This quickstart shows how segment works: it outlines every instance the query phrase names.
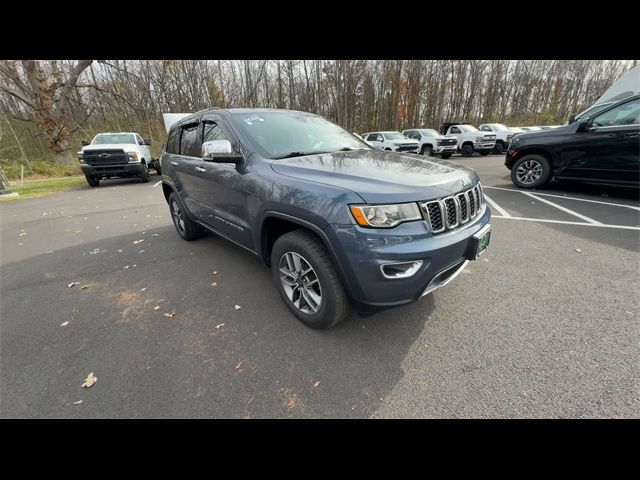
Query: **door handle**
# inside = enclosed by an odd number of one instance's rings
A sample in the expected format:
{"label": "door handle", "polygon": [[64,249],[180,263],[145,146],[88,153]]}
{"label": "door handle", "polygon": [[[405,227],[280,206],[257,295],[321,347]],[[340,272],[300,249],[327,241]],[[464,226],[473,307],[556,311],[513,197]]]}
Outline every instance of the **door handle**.
{"label": "door handle", "polygon": [[206,172],[206,169],[202,167],[196,166],[195,169],[196,170],[200,172]]}
{"label": "door handle", "polygon": [[169,162],[172,164],[170,165],[177,166],[178,166],[178,162],[173,161]]}

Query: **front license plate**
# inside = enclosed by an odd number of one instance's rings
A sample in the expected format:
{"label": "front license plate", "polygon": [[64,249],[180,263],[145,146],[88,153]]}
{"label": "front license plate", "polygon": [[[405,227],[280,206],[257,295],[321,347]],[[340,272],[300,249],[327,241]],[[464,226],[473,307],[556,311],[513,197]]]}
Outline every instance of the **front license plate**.
{"label": "front license plate", "polygon": [[473,241],[471,250],[469,258],[471,260],[476,260],[487,248],[490,242],[491,230],[491,226],[487,225],[473,236]]}

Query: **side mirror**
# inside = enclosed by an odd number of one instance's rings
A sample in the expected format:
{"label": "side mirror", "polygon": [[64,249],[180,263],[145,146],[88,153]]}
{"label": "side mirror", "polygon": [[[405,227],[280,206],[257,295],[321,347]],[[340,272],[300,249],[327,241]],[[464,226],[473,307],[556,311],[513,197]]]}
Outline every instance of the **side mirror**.
{"label": "side mirror", "polygon": [[584,120],[579,122],[576,132],[581,133],[588,132],[590,127],[590,120]]}
{"label": "side mirror", "polygon": [[211,162],[240,164],[244,160],[242,156],[233,152],[231,144],[228,140],[213,140],[202,143],[202,159]]}
{"label": "side mirror", "polygon": [[149,146],[151,145],[151,140],[149,139],[143,139],[143,141],[144,145]]}
{"label": "side mirror", "polygon": [[90,143],[88,141],[84,140],[82,140],[81,143],[82,146],[88,146]]}

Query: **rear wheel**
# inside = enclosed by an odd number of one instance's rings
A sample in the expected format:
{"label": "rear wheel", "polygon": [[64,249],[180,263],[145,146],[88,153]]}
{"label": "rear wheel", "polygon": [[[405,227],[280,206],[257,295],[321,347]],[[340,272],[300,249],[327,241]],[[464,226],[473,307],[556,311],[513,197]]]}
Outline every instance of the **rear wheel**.
{"label": "rear wheel", "polygon": [[469,145],[465,145],[461,148],[461,152],[462,156],[466,157],[470,157],[473,156],[473,151],[474,153],[473,146],[468,144]]}
{"label": "rear wheel", "polygon": [[87,182],[91,187],[95,187],[99,186],[100,182],[100,180],[98,176],[96,175],[85,175]]}
{"label": "rear wheel", "polygon": [[504,145],[503,143],[496,143],[496,144],[493,150],[494,153],[499,155],[500,154],[504,153],[505,150]]}
{"label": "rear wheel", "polygon": [[273,247],[271,256],[272,274],[278,290],[287,307],[298,319],[311,328],[322,329],[330,327],[336,324],[348,315],[350,306],[348,297],[331,259],[323,244],[316,236],[305,230],[296,230],[279,237]]}
{"label": "rear wheel", "polygon": [[511,169],[511,178],[513,183],[520,188],[537,188],[549,182],[552,176],[551,167],[548,159],[541,155],[535,154],[530,154],[523,157],[514,163]]}
{"label": "rear wheel", "polygon": [[425,145],[422,147],[421,154],[427,156],[432,156],[433,152],[433,148],[432,147],[428,145]]}
{"label": "rear wheel", "polygon": [[202,228],[198,225],[192,222],[181,202],[175,193],[171,193],[168,200],[172,219],[175,227],[180,237],[187,241],[190,241],[200,237],[203,232]]}

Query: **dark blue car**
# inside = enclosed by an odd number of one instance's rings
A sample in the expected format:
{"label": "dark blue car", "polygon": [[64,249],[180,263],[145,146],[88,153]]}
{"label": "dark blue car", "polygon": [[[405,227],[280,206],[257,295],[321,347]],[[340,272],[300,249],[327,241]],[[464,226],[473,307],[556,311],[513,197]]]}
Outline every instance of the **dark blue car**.
{"label": "dark blue car", "polygon": [[452,163],[418,155],[375,150],[351,133],[317,115],[296,111],[265,109],[209,109],[183,118],[171,127],[161,161],[163,188],[178,235],[191,241],[208,229],[259,256],[272,270],[275,284],[288,308],[305,324],[316,329],[330,327],[345,317],[352,305],[362,315],[415,301],[452,280],[470,260],[475,260],[489,244],[490,216],[476,172]]}

